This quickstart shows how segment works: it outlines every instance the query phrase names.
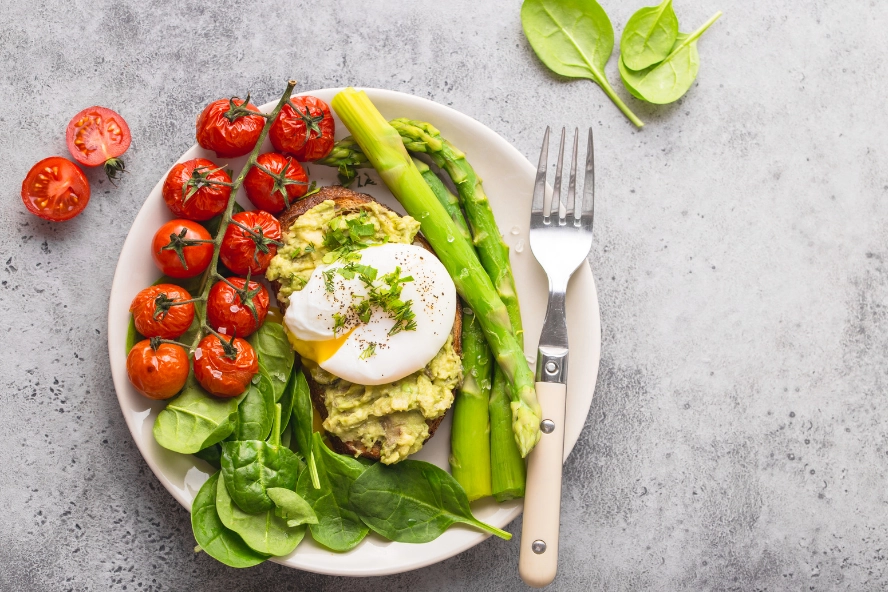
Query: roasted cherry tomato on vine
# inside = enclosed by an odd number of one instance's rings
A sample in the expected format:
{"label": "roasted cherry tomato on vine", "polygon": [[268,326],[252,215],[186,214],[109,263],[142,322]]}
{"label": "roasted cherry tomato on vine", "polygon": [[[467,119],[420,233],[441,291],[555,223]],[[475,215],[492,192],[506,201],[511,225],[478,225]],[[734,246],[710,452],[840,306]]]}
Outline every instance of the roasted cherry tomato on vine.
{"label": "roasted cherry tomato on vine", "polygon": [[22,184],[21,195],[24,204],[30,212],[46,220],[53,221],[64,221],[72,219],[83,211],[90,199],[90,186],[82,171],[72,162],[62,157],[55,156],[41,160],[31,168]]}
{"label": "roasted cherry tomato on vine", "polygon": [[163,198],[170,210],[176,215],[189,220],[202,221],[208,220],[225,211],[232,188],[217,183],[230,183],[231,179],[225,171],[210,160],[197,158],[185,162],[176,164],[168,174],[162,189]]}
{"label": "roasted cherry tomato on vine", "polygon": [[193,364],[195,379],[211,394],[221,397],[234,397],[243,393],[258,370],[258,362],[256,354],[251,345],[243,339],[234,337],[224,342],[220,337],[211,334],[202,339],[195,351]]}
{"label": "roasted cherry tomato on vine", "polygon": [[131,142],[131,135],[127,122],[117,113],[101,106],[94,106],[83,110],[72,118],[66,129],[66,140],[67,146],[74,159],[84,166],[92,167],[103,165],[106,174],[112,182],[125,170],[124,163],[119,157],[125,153]]}
{"label": "roasted cherry tomato on vine", "polygon": [[222,334],[231,336],[246,337],[258,329],[264,322],[269,307],[269,296],[265,287],[251,280],[247,286],[247,282],[244,278],[231,277],[214,284],[210,290],[207,302],[207,320],[210,326]]}
{"label": "roasted cherry tomato on vine", "polygon": [[160,343],[150,339],[146,339],[134,345],[127,357],[127,372],[129,379],[138,392],[149,398],[159,400],[171,398],[183,388],[189,373],[189,363],[188,356],[184,348],[178,345],[165,343]]}
{"label": "roasted cherry tomato on vine", "polygon": [[158,337],[164,339],[174,339],[185,333],[193,322],[195,311],[191,296],[184,288],[171,284],[160,284],[143,289],[137,294],[131,304],[130,311],[133,315],[136,330],[145,337]]}
{"label": "roasted cherry tomato on vine", "polygon": [[267,212],[258,210],[237,213],[232,216],[232,222],[227,228],[222,240],[219,257],[225,266],[236,274],[245,275],[249,272],[254,275],[264,273],[275,254],[281,239],[281,231],[280,222]]}
{"label": "roasted cherry tomato on vine", "polygon": [[182,219],[178,219],[167,222],[156,233],[152,242],[152,256],[155,263],[164,275],[175,278],[189,278],[200,274],[209,266],[213,253],[212,237],[208,231],[198,223]]}
{"label": "roasted cherry tomato on vine", "polygon": [[269,138],[276,151],[292,155],[300,161],[313,161],[326,157],[332,149],[334,143],[335,125],[329,106],[322,100],[312,96],[297,96],[291,98],[290,103],[283,107],[269,131]]}
{"label": "roasted cherry tomato on vine", "polygon": [[259,209],[277,215],[308,192],[308,178],[303,168],[294,158],[284,156],[278,153],[265,153],[257,157],[256,165],[250,169],[244,180],[243,184],[250,202]]}
{"label": "roasted cherry tomato on vine", "polygon": [[265,118],[258,115],[248,115],[248,111],[258,112],[258,108],[249,102],[249,94],[246,101],[236,97],[214,101],[207,106],[198,117],[197,124],[196,138],[199,145],[206,149],[214,151],[219,158],[231,158],[248,154],[255,146],[265,124]]}

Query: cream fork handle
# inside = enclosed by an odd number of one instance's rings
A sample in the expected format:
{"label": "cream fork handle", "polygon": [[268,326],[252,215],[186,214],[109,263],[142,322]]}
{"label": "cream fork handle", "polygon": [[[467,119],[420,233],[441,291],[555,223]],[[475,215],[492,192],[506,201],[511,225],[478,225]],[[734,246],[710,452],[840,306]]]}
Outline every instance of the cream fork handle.
{"label": "cream fork handle", "polygon": [[[540,588],[549,584],[554,580],[557,571],[563,460],[566,384],[537,382],[535,386],[543,417],[541,439],[528,457],[528,462],[522,535],[520,544],[519,573],[524,582],[533,587]],[[551,421],[555,426],[550,433],[546,433],[547,421]]]}

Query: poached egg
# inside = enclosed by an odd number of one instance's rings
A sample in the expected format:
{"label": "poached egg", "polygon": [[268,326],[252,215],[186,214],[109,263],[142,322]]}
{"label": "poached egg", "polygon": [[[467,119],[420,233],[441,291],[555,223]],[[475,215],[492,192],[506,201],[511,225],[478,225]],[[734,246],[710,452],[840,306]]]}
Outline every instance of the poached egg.
{"label": "poached egg", "polygon": [[[326,371],[349,382],[364,385],[387,384],[405,377],[425,367],[444,345],[451,331],[456,311],[457,299],[454,283],[441,262],[426,249],[415,245],[388,243],[359,250],[360,259],[317,266],[303,289],[292,294],[284,318],[294,349],[303,357],[313,361]],[[401,293],[394,298],[385,296],[393,287]]]}

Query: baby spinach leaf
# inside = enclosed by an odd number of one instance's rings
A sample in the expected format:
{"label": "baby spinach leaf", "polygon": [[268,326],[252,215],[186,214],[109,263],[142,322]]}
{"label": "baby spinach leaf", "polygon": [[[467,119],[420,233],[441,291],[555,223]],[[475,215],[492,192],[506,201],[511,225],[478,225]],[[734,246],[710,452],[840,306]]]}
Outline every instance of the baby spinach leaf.
{"label": "baby spinach leaf", "polygon": [[280,405],[275,405],[276,412],[271,439],[267,441],[256,440],[230,441],[222,443],[221,471],[231,496],[239,507],[246,512],[255,513],[274,509],[274,505],[266,490],[272,487],[295,489],[301,465],[299,458],[290,450],[280,444]]}
{"label": "baby spinach leaf", "polygon": [[294,371],[293,411],[292,430],[297,450],[303,457],[308,465],[310,481],[315,489],[320,487],[316,464],[312,447],[313,417],[313,408],[307,381],[302,370]]}
{"label": "baby spinach leaf", "polygon": [[221,468],[221,445],[216,443],[193,454],[195,456],[203,460],[217,470]]}
{"label": "baby spinach leaf", "polygon": [[636,115],[625,105],[608,81],[605,74],[605,66],[613,50],[614,40],[613,26],[603,8],[594,0],[525,0],[521,9],[522,26],[529,43],[541,61],[552,71],[563,76],[590,79],[596,82],[621,111],[638,127],[644,126]]}
{"label": "baby spinach leaf", "polygon": [[664,0],[657,6],[642,8],[632,15],[625,25],[621,38],[620,51],[622,60],[625,66],[633,70],[641,70],[659,62],[666,58],[674,46],[678,32],[678,21],[672,6],[672,0]]}
{"label": "baby spinach leaf", "polygon": [[245,395],[229,398],[214,397],[202,388],[191,373],[180,395],[169,402],[166,408],[159,413],[153,428],[154,437],[158,444],[165,448],[184,454],[193,454],[222,440],[232,433],[236,421],[238,405]]}
{"label": "baby spinach leaf", "polygon": [[191,514],[191,523],[195,539],[201,549],[209,555],[226,565],[237,568],[251,567],[265,561],[268,556],[256,552],[248,546],[238,534],[224,526],[217,512],[216,505],[217,484],[219,480],[218,472],[208,479],[199,491],[193,502]]}
{"label": "baby spinach leaf", "polygon": [[450,474],[436,466],[422,461],[406,460],[390,467],[379,463],[367,469],[351,486],[351,502],[368,526],[383,537],[393,541],[412,543],[422,543],[432,541],[443,533],[448,527],[457,522],[468,524],[507,540],[511,539],[511,534],[477,520],[472,514],[465,491]]}
{"label": "baby spinach leaf", "polygon": [[626,88],[639,99],[656,104],[666,104],[678,100],[689,90],[697,75],[699,68],[699,57],[696,43],[699,38],[723,13],[719,12],[692,34],[679,34],[675,45],[669,55],[661,62],[643,70],[637,71],[630,70],[622,60],[619,65],[620,74]]}
{"label": "baby spinach leaf", "polygon": [[299,479],[297,490],[310,505],[316,514],[318,523],[309,525],[312,536],[316,542],[334,551],[347,551],[355,547],[370,532],[350,503],[349,491],[352,485],[364,471],[365,467],[353,458],[335,453],[324,445],[319,434],[315,432],[312,436],[312,448],[317,466],[320,488],[316,489],[312,486],[309,471],[303,471]]}
{"label": "baby spinach leaf", "polygon": [[295,354],[287,338],[282,325],[278,323],[267,321],[247,339],[257,353],[260,369],[264,371],[271,380],[273,388],[274,402],[278,402],[283,393],[293,366]]}
{"label": "baby spinach leaf", "polygon": [[227,528],[237,533],[250,548],[257,552],[275,556],[284,556],[292,552],[303,538],[306,530],[305,525],[292,527],[288,526],[286,520],[276,515],[273,508],[259,513],[247,513],[242,510],[229,495],[229,489],[226,485],[224,474],[219,479],[216,489],[216,510],[223,525]]}
{"label": "baby spinach leaf", "polygon": [[294,491],[282,488],[268,488],[267,493],[275,505],[275,514],[286,521],[288,526],[293,527],[303,524],[317,524],[318,520],[310,505],[300,496]]}
{"label": "baby spinach leaf", "polygon": [[246,392],[245,397],[237,409],[237,417],[233,436],[233,440],[265,440],[269,436],[274,419],[274,396],[271,381],[261,370],[254,378],[255,383],[251,383]]}
{"label": "baby spinach leaf", "polygon": [[279,401],[282,411],[282,431],[287,428],[291,420],[293,413],[293,409],[295,402],[295,392],[297,388],[296,375],[301,373],[295,367],[290,370],[288,379]]}

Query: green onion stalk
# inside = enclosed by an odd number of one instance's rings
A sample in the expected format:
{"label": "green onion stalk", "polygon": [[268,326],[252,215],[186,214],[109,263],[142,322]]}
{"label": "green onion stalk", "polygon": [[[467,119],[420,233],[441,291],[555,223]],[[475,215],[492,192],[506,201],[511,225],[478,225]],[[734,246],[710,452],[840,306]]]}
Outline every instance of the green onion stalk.
{"label": "green onion stalk", "polygon": [[332,106],[351,133],[354,140],[390,190],[411,216],[420,222],[423,234],[433,247],[453,279],[459,294],[474,312],[496,361],[501,368],[511,387],[512,430],[522,456],[526,456],[539,440],[541,411],[534,388],[534,374],[524,357],[523,348],[514,333],[507,308],[479,260],[471,241],[467,240],[427,183],[407,152],[398,131],[385,120],[364,92],[349,88],[334,96]]}

